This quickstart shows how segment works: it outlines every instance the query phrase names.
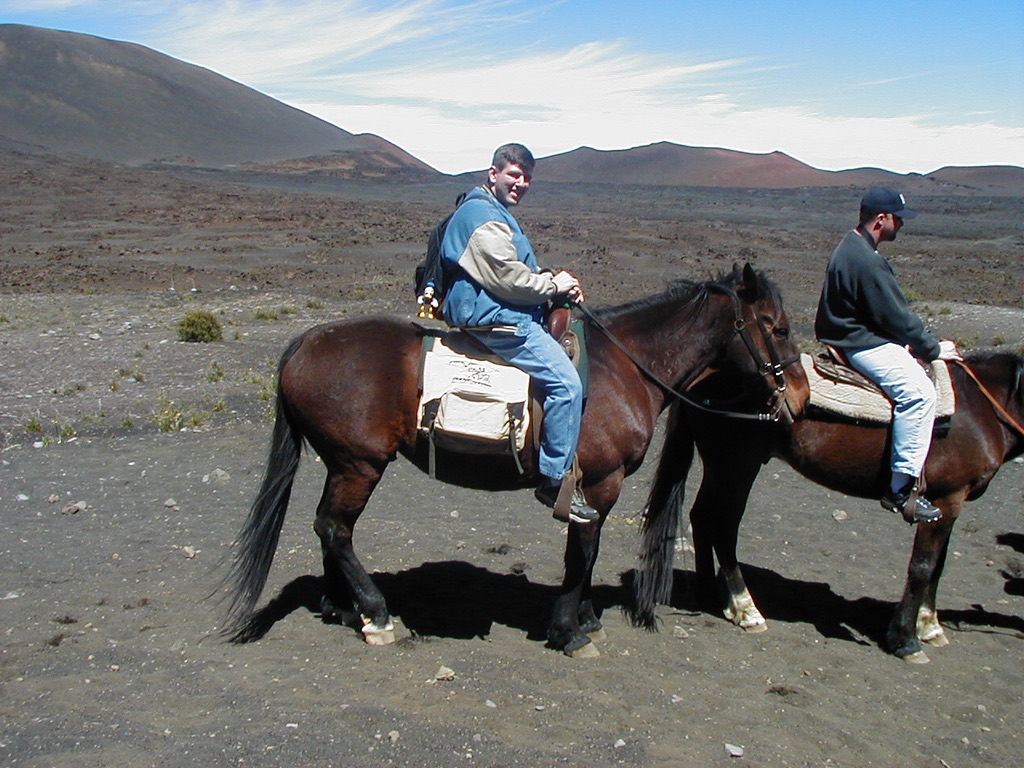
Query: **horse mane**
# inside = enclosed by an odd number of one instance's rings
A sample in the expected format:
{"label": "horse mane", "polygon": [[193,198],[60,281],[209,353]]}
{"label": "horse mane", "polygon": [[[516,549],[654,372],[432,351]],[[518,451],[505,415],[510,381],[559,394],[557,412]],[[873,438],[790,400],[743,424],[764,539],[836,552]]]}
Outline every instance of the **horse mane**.
{"label": "horse mane", "polygon": [[[734,291],[742,282],[742,271],[737,267],[730,271],[723,273],[717,278],[706,281],[698,281],[682,278],[670,281],[665,291],[649,296],[636,299],[617,305],[597,309],[595,313],[603,321],[612,321],[617,318],[669,306],[688,306],[695,311],[705,302],[714,285]],[[763,271],[756,271],[759,293],[769,298],[778,306],[781,302],[781,295],[777,287],[765,275]]]}
{"label": "horse mane", "polygon": [[706,284],[684,279],[671,281],[663,292],[649,296],[639,298],[617,305],[597,309],[595,314],[604,321],[612,321],[620,317],[628,316],[669,305],[696,305],[703,302],[707,295],[708,289]]}

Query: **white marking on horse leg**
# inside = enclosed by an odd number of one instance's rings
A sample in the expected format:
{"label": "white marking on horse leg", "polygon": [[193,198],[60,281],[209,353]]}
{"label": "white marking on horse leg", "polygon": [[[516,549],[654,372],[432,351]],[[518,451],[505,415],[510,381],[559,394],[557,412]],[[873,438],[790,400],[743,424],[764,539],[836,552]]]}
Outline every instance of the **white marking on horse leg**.
{"label": "white marking on horse leg", "polygon": [[363,624],[361,629],[365,642],[370,645],[381,646],[395,643],[396,641],[393,622],[389,621],[383,626],[375,624],[368,616],[360,616]]}
{"label": "white marking on horse leg", "polygon": [[948,645],[950,642],[938,618],[937,612],[932,609],[922,606],[919,610],[916,626],[917,635],[920,640],[934,647],[942,647]]}
{"label": "white marking on horse leg", "polygon": [[736,578],[726,573],[725,579],[729,594],[727,604],[724,610],[724,614],[726,618],[747,632],[754,633],[767,631],[767,625],[766,621],[756,606],[740,575]]}

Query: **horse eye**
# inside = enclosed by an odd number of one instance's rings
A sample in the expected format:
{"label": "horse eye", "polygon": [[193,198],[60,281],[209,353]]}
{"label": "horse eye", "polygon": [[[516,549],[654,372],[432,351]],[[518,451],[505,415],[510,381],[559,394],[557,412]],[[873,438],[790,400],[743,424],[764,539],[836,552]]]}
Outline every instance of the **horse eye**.
{"label": "horse eye", "polygon": [[788,338],[790,334],[790,329],[787,327],[776,327],[773,332],[777,336],[781,338]]}

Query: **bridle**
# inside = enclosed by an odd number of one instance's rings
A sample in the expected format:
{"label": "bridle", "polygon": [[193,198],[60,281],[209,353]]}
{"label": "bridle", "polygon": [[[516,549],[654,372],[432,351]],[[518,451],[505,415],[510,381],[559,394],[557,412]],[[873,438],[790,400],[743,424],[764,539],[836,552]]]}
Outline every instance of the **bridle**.
{"label": "bridle", "polygon": [[[771,334],[758,316],[755,322],[769,357],[766,361],[754,342],[743,314],[742,304],[736,291],[718,283],[708,283],[706,287],[730,297],[734,315],[732,332],[740,338],[751,357],[759,376],[764,379],[770,391],[765,410],[754,413],[717,408],[710,405],[710,400],[699,401],[667,384],[646,366],[582,303],[576,305],[588,319],[590,323],[619,348],[642,373],[668,395],[700,411],[730,418],[766,422],[778,422],[784,417],[790,420],[794,418],[786,398],[787,385],[784,374],[786,368],[799,360],[799,354],[782,360],[771,338]],[[703,377],[703,372],[688,385],[692,386]]]}
{"label": "bridle", "polygon": [[769,359],[765,361],[754,342],[744,318],[740,299],[735,291],[717,284],[711,284],[709,287],[727,294],[732,301],[734,313],[734,333],[739,336],[749,353],[758,373],[764,380],[770,392],[765,411],[754,414],[726,411],[709,407],[707,399],[701,407],[702,410],[734,418],[742,418],[763,421],[777,422],[784,418],[791,422],[795,419],[786,397],[787,387],[785,376],[785,368],[800,361],[799,353],[782,359],[772,339],[772,335],[760,317],[755,315],[755,322],[765,348],[768,352]]}

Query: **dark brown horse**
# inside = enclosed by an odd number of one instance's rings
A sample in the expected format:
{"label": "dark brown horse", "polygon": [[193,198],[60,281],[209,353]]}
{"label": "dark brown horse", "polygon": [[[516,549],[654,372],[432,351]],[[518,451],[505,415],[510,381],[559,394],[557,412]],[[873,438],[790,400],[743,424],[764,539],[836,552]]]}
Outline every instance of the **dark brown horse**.
{"label": "dark brown horse", "polygon": [[[381,644],[394,641],[389,612],[382,593],[356,557],[353,547],[353,528],[388,464],[401,454],[425,471],[428,462],[426,441],[417,433],[418,371],[423,329],[405,318],[373,317],[316,326],[291,342],[279,362],[276,414],[269,460],[260,492],[236,541],[234,559],[227,580],[231,589],[228,633],[236,642],[254,639],[267,630],[253,610],[263,590],[277,544],[304,440],[322,457],[327,476],[314,527],[321,541],[325,577],[323,613],[353,624],[361,619],[367,641]],[[595,314],[588,344],[590,384],[578,450],[584,495],[601,514],[601,523],[570,525],[565,556],[565,576],[547,634],[551,646],[572,654],[589,645],[601,626],[591,602],[591,582],[603,520],[618,498],[624,477],[638,469],[646,454],[659,414],[673,398],[668,390],[683,388],[725,356],[737,358],[750,376],[760,377],[750,351],[767,351],[763,330],[785,325],[781,301],[772,283],[747,265],[715,283],[678,282],[666,292]],[[507,462],[498,466],[493,457],[460,457],[454,462],[438,461],[438,478],[464,486],[495,490],[522,488],[537,483],[530,462],[525,476],[518,476]],[[761,328],[750,345],[745,327]]]}
{"label": "dark brown horse", "polygon": [[[715,599],[715,555],[728,592],[725,616],[748,631],[764,631],[766,624],[744,584],[736,553],[738,531],[752,485],[762,466],[772,457],[781,458],[810,480],[848,495],[878,499],[888,481],[889,430],[884,426],[863,426],[811,414],[791,424],[758,424],[725,418],[680,405],[671,415],[668,435],[644,521],[645,539],[633,616],[635,623],[653,627],[655,602],[667,600],[672,580],[672,543],[678,527],[684,482],[696,445],[704,464],[704,476],[691,512],[697,587],[705,604]],[[981,496],[1002,464],[1024,453],[1024,436],[1019,429],[1024,416],[1024,359],[1014,354],[978,353],[968,356],[966,364],[998,404],[989,401],[978,384],[963,368],[951,367],[957,402],[948,433],[937,432],[926,465],[927,496],[944,512],[941,521],[917,526],[904,593],[888,626],[886,642],[891,653],[913,662],[928,662],[920,641],[939,646],[949,643],[936,613],[936,595],[953,526],[965,502]],[[744,385],[720,374],[698,385],[697,389],[718,399],[730,394],[742,400]],[[806,389],[806,378],[800,365],[786,369],[793,389]]]}

